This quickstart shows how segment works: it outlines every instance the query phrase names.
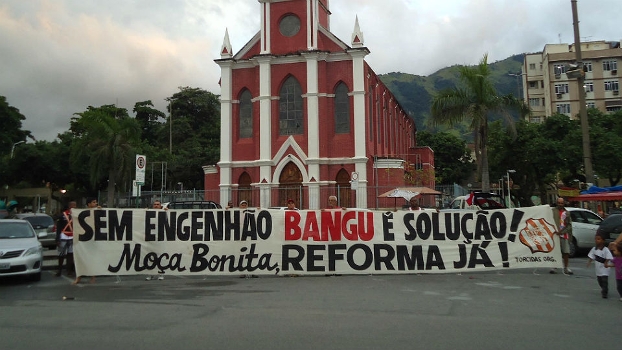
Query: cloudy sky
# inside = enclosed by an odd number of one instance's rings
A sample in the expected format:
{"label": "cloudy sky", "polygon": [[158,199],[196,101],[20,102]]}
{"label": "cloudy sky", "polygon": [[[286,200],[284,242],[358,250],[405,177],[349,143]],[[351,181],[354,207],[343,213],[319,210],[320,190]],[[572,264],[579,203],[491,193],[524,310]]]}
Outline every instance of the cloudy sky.
{"label": "cloudy sky", "polygon": [[[176,92],[180,86],[198,87],[219,94],[218,83],[221,69],[212,61],[217,58],[227,27],[234,52],[238,51],[259,29],[259,4],[257,0],[0,0],[0,93],[26,117],[23,128],[31,131],[38,140],[54,140],[57,134],[68,129],[71,116],[91,106],[113,104],[131,110],[135,102],[151,99],[159,110],[165,111],[165,98]],[[546,43],[573,43],[571,0],[330,0],[331,31],[348,44],[357,15],[366,44],[372,53],[366,59],[378,74],[396,71],[421,75],[428,75],[443,67],[458,64],[475,64],[487,52],[491,61],[502,60],[514,54],[541,51]],[[622,30],[619,24],[622,13],[621,0],[578,0],[581,40],[622,40]]]}

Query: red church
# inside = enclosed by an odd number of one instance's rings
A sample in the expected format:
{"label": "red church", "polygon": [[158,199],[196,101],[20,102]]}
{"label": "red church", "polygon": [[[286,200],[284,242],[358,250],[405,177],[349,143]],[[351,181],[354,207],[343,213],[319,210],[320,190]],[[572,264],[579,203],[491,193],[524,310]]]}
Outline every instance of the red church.
{"label": "red church", "polygon": [[251,207],[285,206],[287,199],[294,199],[299,209],[319,209],[325,206],[329,196],[336,195],[341,207],[370,208],[393,207],[393,199],[379,198],[380,194],[397,187],[424,186],[434,188],[434,163],[432,149],[416,146],[416,124],[364,59],[371,52],[364,44],[363,33],[356,18],[349,46],[330,32],[329,0],[259,0],[260,30],[240,51],[234,54],[226,31],[220,58],[214,61],[221,67],[221,156],[217,166],[204,166],[206,198],[221,203],[247,201]]}

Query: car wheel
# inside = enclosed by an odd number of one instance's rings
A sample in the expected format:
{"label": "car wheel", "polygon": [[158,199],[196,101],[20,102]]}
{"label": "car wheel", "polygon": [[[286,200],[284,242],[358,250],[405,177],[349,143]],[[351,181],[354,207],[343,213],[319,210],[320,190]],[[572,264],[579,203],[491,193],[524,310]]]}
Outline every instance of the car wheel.
{"label": "car wheel", "polygon": [[572,258],[576,256],[577,254],[577,246],[574,237],[568,242],[569,244],[569,257]]}
{"label": "car wheel", "polygon": [[33,281],[40,281],[41,279],[41,272],[37,272],[39,273],[31,274],[30,276],[30,280]]}

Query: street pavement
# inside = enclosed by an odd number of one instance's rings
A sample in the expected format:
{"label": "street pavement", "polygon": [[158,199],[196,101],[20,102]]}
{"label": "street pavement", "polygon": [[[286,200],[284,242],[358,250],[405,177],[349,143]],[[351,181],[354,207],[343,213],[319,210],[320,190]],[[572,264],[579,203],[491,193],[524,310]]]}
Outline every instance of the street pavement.
{"label": "street pavement", "polygon": [[72,277],[54,277],[55,270],[45,270],[41,282],[12,278],[0,278],[0,336],[2,349],[249,349],[565,349],[614,348],[622,306],[615,288],[615,277],[610,277],[610,299],[601,299],[593,267],[586,268],[586,257],[570,259],[575,275],[549,274],[547,269],[476,273],[424,275],[389,275],[243,278],[231,277],[168,276],[162,281],[146,281],[144,276],[116,277],[98,277],[95,284],[71,285]]}

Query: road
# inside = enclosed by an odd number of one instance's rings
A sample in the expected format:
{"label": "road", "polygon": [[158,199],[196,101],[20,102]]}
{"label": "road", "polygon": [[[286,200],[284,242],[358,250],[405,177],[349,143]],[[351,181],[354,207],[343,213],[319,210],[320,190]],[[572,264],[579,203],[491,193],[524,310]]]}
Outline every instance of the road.
{"label": "road", "polygon": [[522,270],[466,274],[337,276],[325,277],[268,277],[245,279],[234,277],[184,277],[166,276],[164,281],[145,281],[143,276],[124,277],[119,281],[113,277],[99,277],[95,284],[71,285],[68,277],[54,277],[54,271],[44,271],[42,281],[34,283],[21,279],[0,279],[0,337],[3,349],[131,349],[451,349],[564,349],[615,348],[615,336],[622,306],[616,291],[614,277],[610,277],[610,299],[601,299],[593,268],[585,268],[586,257],[570,259],[575,276],[550,275],[547,270]]}

